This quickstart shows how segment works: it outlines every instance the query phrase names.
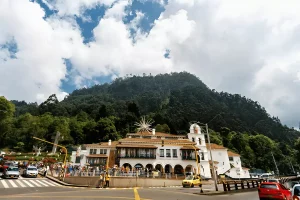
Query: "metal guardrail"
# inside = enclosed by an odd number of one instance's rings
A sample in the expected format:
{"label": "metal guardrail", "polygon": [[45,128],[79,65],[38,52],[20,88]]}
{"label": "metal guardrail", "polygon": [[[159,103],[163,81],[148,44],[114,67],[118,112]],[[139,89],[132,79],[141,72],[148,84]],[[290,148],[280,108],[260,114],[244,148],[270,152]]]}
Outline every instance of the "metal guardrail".
{"label": "metal guardrail", "polygon": [[223,186],[223,190],[226,191],[236,190],[243,189],[257,188],[264,181],[260,179],[255,179],[257,180],[248,180],[232,181],[224,181],[222,182]]}

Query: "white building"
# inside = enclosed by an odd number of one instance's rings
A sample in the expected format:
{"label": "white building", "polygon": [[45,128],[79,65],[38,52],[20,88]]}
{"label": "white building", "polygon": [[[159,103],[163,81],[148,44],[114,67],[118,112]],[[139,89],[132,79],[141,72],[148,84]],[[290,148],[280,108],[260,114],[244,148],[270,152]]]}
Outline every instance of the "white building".
{"label": "white building", "polygon": [[233,178],[250,178],[249,169],[247,168],[242,167],[241,158],[240,160],[240,155],[230,151],[228,151],[228,155],[231,168],[230,169],[230,170],[225,173],[227,175]]}
{"label": "white building", "polygon": [[[240,155],[228,150],[228,149],[220,145],[215,144],[211,142],[211,148],[213,160],[215,161],[215,165],[217,166],[216,171],[218,175],[221,174],[225,174],[230,177],[233,178],[250,178],[249,169],[247,168],[242,167],[241,158],[240,160]],[[209,146],[207,143],[207,148],[209,148]],[[210,156],[209,154],[209,159],[211,159]]]}
{"label": "white building", "polygon": [[[153,128],[152,133],[147,132],[133,133],[127,134],[127,138],[119,140],[119,144],[116,145],[120,166],[128,167],[129,169],[136,168],[146,168],[149,170],[158,170],[163,173],[180,174],[184,174],[187,172],[199,173],[198,169],[202,175],[204,175],[209,178],[211,177],[209,168],[207,152],[205,144],[205,139],[198,125],[192,125],[188,134],[188,138],[184,135],[176,135],[157,132]],[[200,164],[197,165],[195,149],[199,151]]]}
{"label": "white building", "polygon": [[106,142],[97,144],[86,144],[86,150],[81,150],[81,147],[78,148],[77,151],[73,151],[71,156],[71,160],[74,165],[79,165],[84,166],[88,164],[90,166],[105,167],[103,168],[109,167],[113,167],[115,163],[116,144],[119,142],[115,141],[113,142],[109,141],[110,142]]}
{"label": "white building", "polygon": [[[178,174],[184,175],[188,172],[199,173],[207,178],[211,178],[212,164],[209,152],[209,147],[205,141],[205,136],[200,127],[196,124],[191,124],[189,133],[186,135],[178,135],[156,132],[154,128],[151,132],[128,133],[126,138],[111,142],[112,141],[98,144],[86,144],[86,150],[78,150],[73,152],[71,160],[75,164],[79,164],[83,166],[87,163],[91,166],[108,167],[113,167],[115,164],[128,170],[139,169],[158,170],[163,173]],[[237,171],[232,169],[231,164],[242,170],[241,163],[235,165],[229,161],[229,157],[227,149],[221,145],[211,144],[212,154],[217,174],[222,174],[226,173],[228,176],[237,177]],[[197,159],[195,150],[197,150],[199,163],[196,162]],[[245,172],[241,173],[244,177]]]}

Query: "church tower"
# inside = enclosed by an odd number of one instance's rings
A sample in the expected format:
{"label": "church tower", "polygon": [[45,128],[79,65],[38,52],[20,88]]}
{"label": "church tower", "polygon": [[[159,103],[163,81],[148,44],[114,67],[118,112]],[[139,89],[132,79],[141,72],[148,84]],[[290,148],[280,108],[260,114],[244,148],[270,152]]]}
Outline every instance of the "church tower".
{"label": "church tower", "polygon": [[205,140],[205,134],[204,132],[198,124],[193,124],[190,126],[190,130],[188,134],[188,139],[191,141],[196,143],[196,145],[195,146],[200,149],[198,152],[198,154],[200,158],[200,163],[201,167],[200,171],[201,175],[202,175],[209,178],[211,177],[210,169],[208,159],[208,153]]}

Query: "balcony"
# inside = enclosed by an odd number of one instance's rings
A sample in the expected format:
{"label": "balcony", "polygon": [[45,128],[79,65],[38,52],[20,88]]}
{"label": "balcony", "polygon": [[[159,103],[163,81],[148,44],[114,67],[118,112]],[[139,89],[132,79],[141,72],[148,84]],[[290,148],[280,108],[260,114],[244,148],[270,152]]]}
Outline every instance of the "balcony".
{"label": "balcony", "polygon": [[156,159],[156,155],[131,155],[133,156],[129,155],[122,155],[124,156],[120,155],[119,154],[118,158],[122,158],[137,159]]}
{"label": "balcony", "polygon": [[194,157],[186,156],[182,156],[182,160],[196,160],[196,158]]}

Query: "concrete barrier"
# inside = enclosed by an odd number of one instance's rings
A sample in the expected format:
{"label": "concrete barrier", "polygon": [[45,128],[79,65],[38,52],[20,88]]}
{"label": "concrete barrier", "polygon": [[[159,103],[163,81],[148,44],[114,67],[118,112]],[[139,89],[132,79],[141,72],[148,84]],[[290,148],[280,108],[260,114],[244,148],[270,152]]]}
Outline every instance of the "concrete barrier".
{"label": "concrete barrier", "polygon": [[[142,178],[134,177],[133,177],[110,177],[110,187],[115,188],[119,188],[140,187],[160,187],[177,186],[181,186],[182,184],[182,180],[159,179]],[[96,187],[99,179],[99,177],[66,177],[64,181],[64,182],[75,185],[86,185],[89,187]]]}

